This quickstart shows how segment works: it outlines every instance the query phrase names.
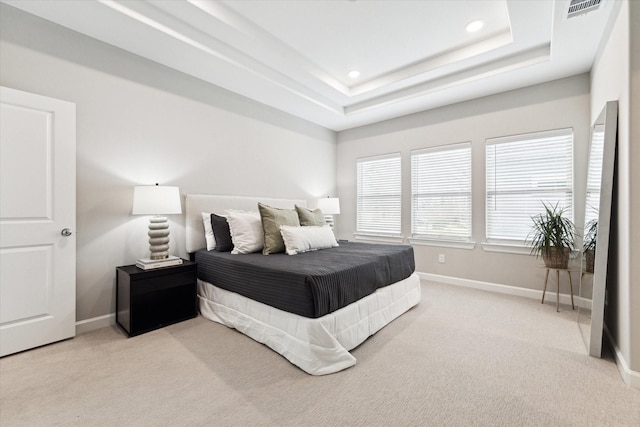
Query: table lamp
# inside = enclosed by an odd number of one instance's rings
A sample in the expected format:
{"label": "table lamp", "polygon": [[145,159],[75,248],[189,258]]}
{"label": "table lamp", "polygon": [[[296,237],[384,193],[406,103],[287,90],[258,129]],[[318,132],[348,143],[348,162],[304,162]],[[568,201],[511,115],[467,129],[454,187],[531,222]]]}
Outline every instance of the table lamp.
{"label": "table lamp", "polygon": [[150,259],[155,260],[160,260],[168,258],[169,254],[169,227],[167,219],[164,215],[173,214],[182,214],[179,188],[174,186],[160,186],[157,184],[146,186],[135,186],[134,190],[132,214],[137,215],[155,215],[149,219],[149,239]]}
{"label": "table lamp", "polygon": [[326,223],[332,228],[334,227],[334,221],[333,214],[340,214],[340,209],[339,198],[325,197],[327,198],[318,199],[317,203],[317,207],[321,210],[324,215]]}

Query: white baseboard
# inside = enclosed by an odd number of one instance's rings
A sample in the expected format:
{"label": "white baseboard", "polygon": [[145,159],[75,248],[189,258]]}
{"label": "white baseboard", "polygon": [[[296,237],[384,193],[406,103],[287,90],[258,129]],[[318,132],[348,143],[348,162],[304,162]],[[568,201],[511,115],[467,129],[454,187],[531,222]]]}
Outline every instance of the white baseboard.
{"label": "white baseboard", "polygon": [[621,377],[625,384],[626,384],[633,388],[640,390],[640,372],[630,369],[618,346],[605,323],[604,328],[604,332],[610,346],[613,351],[617,367]]}
{"label": "white baseboard", "polygon": [[[518,287],[509,285],[505,285],[468,279],[418,272],[421,279],[447,284],[466,287],[483,290],[499,293],[524,297],[541,300],[543,291],[542,289],[538,290]],[[574,306],[589,309],[591,308],[591,300],[582,298],[574,295]],[[550,284],[545,295],[545,300],[551,302],[556,302],[556,293],[554,284]],[[561,304],[571,305],[571,299],[569,294],[561,293],[559,297]]]}
{"label": "white baseboard", "polygon": [[105,315],[96,317],[76,322],[76,335],[78,335],[98,329],[111,326],[115,324],[115,313]]}

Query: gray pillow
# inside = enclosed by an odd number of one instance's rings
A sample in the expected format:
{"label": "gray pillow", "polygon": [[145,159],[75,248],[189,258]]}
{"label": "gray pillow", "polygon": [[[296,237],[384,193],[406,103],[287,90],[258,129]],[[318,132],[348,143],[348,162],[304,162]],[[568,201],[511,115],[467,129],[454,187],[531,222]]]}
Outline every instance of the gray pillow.
{"label": "gray pillow", "polygon": [[215,239],[215,245],[214,250],[221,252],[228,252],[233,250],[234,246],[232,242],[229,225],[227,220],[225,217],[214,214],[216,213],[211,213],[210,218],[212,229]]}
{"label": "gray pillow", "polygon": [[282,209],[270,207],[258,202],[258,208],[260,213],[264,234],[264,241],[263,254],[267,255],[277,253],[284,252],[285,248],[284,242],[280,230],[280,225],[300,226],[297,212],[292,209]]}
{"label": "gray pillow", "polygon": [[321,226],[326,224],[323,213],[319,208],[314,210],[310,210],[304,207],[300,207],[296,205],[295,207],[299,220],[301,226]]}

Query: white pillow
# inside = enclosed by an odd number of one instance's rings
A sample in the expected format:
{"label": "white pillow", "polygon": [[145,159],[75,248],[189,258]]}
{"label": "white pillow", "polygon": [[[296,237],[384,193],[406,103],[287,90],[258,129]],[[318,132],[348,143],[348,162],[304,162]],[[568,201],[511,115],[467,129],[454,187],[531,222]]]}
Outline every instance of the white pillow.
{"label": "white pillow", "polygon": [[280,228],[287,254],[292,255],[314,250],[335,247],[339,246],[329,225],[319,226],[294,226],[282,225]]}
{"label": "white pillow", "polygon": [[231,254],[246,254],[261,251],[264,245],[264,234],[260,214],[257,212],[247,212],[228,210],[225,213],[229,226],[232,240],[234,247]]}
{"label": "white pillow", "polygon": [[216,244],[215,237],[212,229],[210,213],[205,212],[201,212],[205,233],[205,237],[207,250],[211,250],[215,248]]}

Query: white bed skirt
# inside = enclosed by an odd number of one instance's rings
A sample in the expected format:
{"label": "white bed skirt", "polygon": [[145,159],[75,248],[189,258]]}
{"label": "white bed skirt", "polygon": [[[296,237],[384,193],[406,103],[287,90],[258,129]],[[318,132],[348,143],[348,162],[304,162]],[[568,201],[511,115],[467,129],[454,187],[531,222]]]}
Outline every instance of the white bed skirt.
{"label": "white bed skirt", "polygon": [[268,346],[308,373],[314,375],[323,375],[337,372],[355,365],[356,359],[348,352],[412,307],[419,303],[421,296],[420,278],[414,272],[409,278],[379,289],[374,293],[337,311],[316,319],[308,318],[280,310],[242,296],[236,293],[224,290],[204,281],[198,280],[198,292],[200,311],[203,317],[236,329],[255,340]]}

